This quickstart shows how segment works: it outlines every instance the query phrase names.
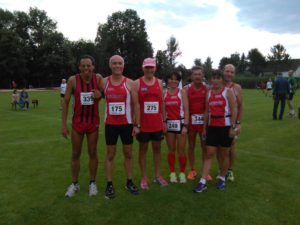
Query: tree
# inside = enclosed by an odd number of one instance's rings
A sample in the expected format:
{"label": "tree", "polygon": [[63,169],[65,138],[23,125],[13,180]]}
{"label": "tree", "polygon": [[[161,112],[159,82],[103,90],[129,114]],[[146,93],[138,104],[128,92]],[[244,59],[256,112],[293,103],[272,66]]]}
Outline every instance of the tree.
{"label": "tree", "polygon": [[138,77],[142,72],[142,68],[141,66],[144,58],[153,56],[152,44],[148,41],[148,37],[145,26],[145,20],[140,19],[136,11],[128,9],[124,12],[116,12],[109,16],[105,24],[99,24],[97,34],[95,41],[96,46],[99,48],[99,58],[100,72],[104,74],[110,73],[109,64],[109,59],[112,55],[117,54],[123,56],[125,63],[125,68],[124,73],[133,79]]}
{"label": "tree", "polygon": [[257,48],[253,48],[255,49],[251,49],[248,53],[248,55],[247,57],[249,61],[249,70],[250,72],[256,74],[254,75],[259,75],[262,71],[263,73],[263,69],[266,65],[266,61],[264,56],[259,51]]}
{"label": "tree", "polygon": [[179,48],[179,44],[174,36],[172,36],[168,39],[167,43],[167,47],[166,52],[170,66],[173,66],[171,67],[175,68],[176,62],[176,58],[182,54],[182,53]]}
{"label": "tree", "polygon": [[240,54],[236,52],[236,53],[231,54],[229,58],[227,57],[223,57],[220,61],[219,65],[219,69],[223,69],[226,64],[233,64],[236,68],[239,65],[240,61]]}
{"label": "tree", "polygon": [[156,54],[157,69],[156,72],[157,76],[162,79],[165,79],[166,75],[172,72],[172,66],[170,65],[168,57],[166,51],[158,50]]}
{"label": "tree", "polygon": [[290,56],[286,51],[285,47],[279,43],[270,48],[271,54],[270,56],[270,53],[267,57],[271,64],[272,65],[274,74],[276,74],[285,67],[289,66],[291,62],[291,60]]}
{"label": "tree", "polygon": [[247,63],[246,58],[244,53],[243,52],[239,63],[237,67],[237,72],[240,73],[244,73],[246,69],[247,65]]}
{"label": "tree", "polygon": [[211,76],[212,70],[212,66],[213,62],[210,57],[207,57],[207,58],[203,65],[204,71],[204,73],[207,79],[208,78]]}
{"label": "tree", "polygon": [[202,66],[202,62],[200,58],[196,58],[194,61],[194,66]]}

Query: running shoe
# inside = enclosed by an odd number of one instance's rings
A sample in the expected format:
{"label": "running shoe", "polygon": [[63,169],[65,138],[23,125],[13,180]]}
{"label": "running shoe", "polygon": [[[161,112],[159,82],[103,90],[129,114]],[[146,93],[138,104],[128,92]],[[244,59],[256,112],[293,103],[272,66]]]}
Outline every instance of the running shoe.
{"label": "running shoe", "polygon": [[191,170],[188,174],[187,179],[192,180],[194,180],[197,174],[195,170]]}
{"label": "running shoe", "polygon": [[193,191],[196,193],[200,193],[207,189],[207,185],[200,182],[199,182]]}
{"label": "running shoe", "polygon": [[179,175],[179,182],[182,183],[186,183],[187,182],[185,173],[181,172]]}
{"label": "running shoe", "polygon": [[127,183],[125,187],[130,193],[134,195],[138,195],[139,194],[139,190],[136,185],[132,182],[128,182],[130,183]]}
{"label": "running shoe", "polygon": [[98,190],[96,185],[93,181],[89,186],[89,196],[96,196],[98,192]]}
{"label": "running shoe", "polygon": [[220,179],[218,179],[216,185],[217,189],[222,190],[226,189],[225,188],[226,183],[225,185],[225,183],[226,182]]}
{"label": "running shoe", "polygon": [[70,198],[74,196],[76,192],[78,192],[80,190],[80,186],[77,182],[77,184],[72,183],[68,188],[66,194],[65,192],[65,196]]}
{"label": "running shoe", "polygon": [[206,178],[207,181],[209,182],[213,180],[213,177],[212,179],[211,175],[208,174]]}
{"label": "running shoe", "polygon": [[107,185],[105,193],[105,198],[108,199],[113,199],[115,196],[115,191],[113,185],[111,184],[112,185]]}
{"label": "running shoe", "polygon": [[142,179],[140,185],[143,190],[145,190],[149,189],[148,182],[147,183],[147,178],[145,177],[143,178]]}
{"label": "running shoe", "polygon": [[168,182],[161,176],[157,176],[159,177],[155,177],[154,182],[157,183],[162,187],[164,187],[168,185]]}
{"label": "running shoe", "polygon": [[226,179],[232,182],[234,181],[234,177],[233,172],[232,170],[228,170],[226,177]]}
{"label": "running shoe", "polygon": [[172,172],[170,175],[170,182],[173,183],[177,183],[178,181],[177,182],[177,177],[175,172]]}

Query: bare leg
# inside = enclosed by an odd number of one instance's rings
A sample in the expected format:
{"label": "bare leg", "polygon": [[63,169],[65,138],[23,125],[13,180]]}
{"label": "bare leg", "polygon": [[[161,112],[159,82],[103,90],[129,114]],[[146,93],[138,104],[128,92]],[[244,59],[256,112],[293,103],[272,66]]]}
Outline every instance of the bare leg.
{"label": "bare leg", "polygon": [[110,182],[112,181],[113,165],[114,160],[116,152],[116,145],[107,145],[107,149],[106,166],[106,173],[107,181]]}
{"label": "bare leg", "polygon": [[202,178],[206,180],[209,173],[211,169],[212,160],[214,156],[216,151],[217,151],[217,147],[213,146],[206,146],[206,152],[205,157],[202,168]]}
{"label": "bare leg", "polygon": [[98,165],[97,145],[98,139],[98,130],[95,131],[95,132],[87,134],[88,147],[89,157],[89,166],[90,176],[90,180],[95,180],[96,178],[97,171]]}
{"label": "bare leg", "polygon": [[160,176],[160,171],[161,155],[161,141],[152,141],[153,156],[154,160],[155,174],[156,177]]}
{"label": "bare leg", "polygon": [[194,132],[189,132],[188,137],[188,157],[190,165],[191,170],[194,170],[195,168],[195,145],[196,133]]}
{"label": "bare leg", "polygon": [[124,162],[125,172],[126,170],[127,175],[127,179],[132,179],[132,146],[131,144],[129,145],[123,145]]}
{"label": "bare leg", "polygon": [[143,178],[147,177],[146,170],[146,159],[148,146],[148,142],[145,143],[141,142],[139,144],[139,161],[141,173],[141,177]]}
{"label": "bare leg", "polygon": [[72,142],[72,153],[71,162],[71,166],[72,182],[77,182],[78,180],[79,173],[80,169],[80,159],[82,144],[84,136],[83,134],[80,134],[73,129],[72,132],[71,138]]}

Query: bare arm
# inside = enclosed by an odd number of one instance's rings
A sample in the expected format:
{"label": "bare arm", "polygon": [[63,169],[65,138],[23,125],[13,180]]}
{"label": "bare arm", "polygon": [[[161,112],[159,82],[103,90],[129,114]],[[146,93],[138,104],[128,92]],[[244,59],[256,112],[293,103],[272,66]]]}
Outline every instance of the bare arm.
{"label": "bare arm", "polygon": [[231,121],[232,125],[230,129],[230,134],[229,132],[230,137],[234,137],[235,135],[236,118],[237,114],[236,105],[233,91],[230,89],[228,89],[227,94],[228,101],[231,114]]}
{"label": "bare arm", "polygon": [[[165,117],[166,113],[165,108],[165,104],[163,96],[162,96],[162,114],[163,120],[167,119]],[[163,95],[163,89],[162,80],[158,79],[160,88],[162,94]],[[165,134],[167,130],[166,126],[166,123],[163,123],[163,131]]]}
{"label": "bare arm", "polygon": [[184,127],[182,129],[182,134],[187,134],[188,128],[187,126],[189,122],[189,105],[186,89],[182,89],[181,91],[182,95],[183,106],[184,114]]}
{"label": "bare arm", "polygon": [[134,126],[132,135],[134,136],[138,134],[140,132],[140,128],[137,126],[140,126],[140,107],[138,95],[139,82],[138,80],[134,81],[130,80],[129,84],[131,91],[131,95],[133,103],[134,119]]}
{"label": "bare arm", "polygon": [[209,92],[207,91],[205,99],[205,104],[204,117],[203,130],[202,135],[205,136],[206,134],[206,129],[208,125],[209,112],[208,107],[209,109],[208,104],[208,94]]}
{"label": "bare arm", "polygon": [[75,87],[75,85],[76,79],[75,81],[75,76],[71,76],[68,81],[67,87],[64,98],[62,104],[62,128],[61,132],[64,137],[67,138],[68,138],[69,134],[69,131],[67,125],[67,118],[69,105],[70,99],[72,95],[73,91]]}
{"label": "bare arm", "polygon": [[242,119],[243,114],[244,110],[244,106],[243,97],[242,89],[240,85],[236,85],[236,88],[235,88],[237,96],[236,95],[237,99],[237,114],[236,121],[241,121]]}

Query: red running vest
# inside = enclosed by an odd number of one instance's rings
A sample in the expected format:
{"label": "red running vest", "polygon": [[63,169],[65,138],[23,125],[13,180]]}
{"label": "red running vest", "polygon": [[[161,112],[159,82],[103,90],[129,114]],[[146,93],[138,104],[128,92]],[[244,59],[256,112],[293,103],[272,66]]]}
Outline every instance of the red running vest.
{"label": "red running vest", "polygon": [[146,84],[141,77],[140,79],[139,77],[139,88],[138,92],[139,96],[140,111],[141,121],[141,132],[155,132],[162,131],[163,129],[162,105],[162,94],[159,83],[157,78],[153,78],[155,79],[155,83],[151,86]]}
{"label": "red running vest", "polygon": [[106,86],[104,91],[106,104],[105,105],[105,124],[116,125],[121,125],[132,124],[132,102],[130,93],[126,85],[127,78],[125,76],[123,80],[119,85],[115,86],[111,83],[111,76],[108,76]]}

